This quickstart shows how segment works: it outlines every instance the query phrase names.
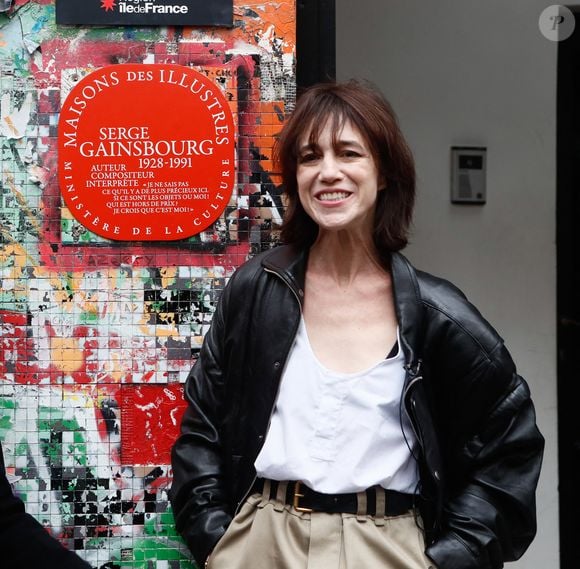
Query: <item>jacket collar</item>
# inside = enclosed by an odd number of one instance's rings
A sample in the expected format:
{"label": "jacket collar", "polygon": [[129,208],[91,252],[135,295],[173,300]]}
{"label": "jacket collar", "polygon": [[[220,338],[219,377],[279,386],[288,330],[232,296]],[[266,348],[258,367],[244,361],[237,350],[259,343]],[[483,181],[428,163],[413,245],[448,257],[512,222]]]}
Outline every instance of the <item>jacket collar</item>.
{"label": "jacket collar", "polygon": [[268,270],[273,271],[277,274],[288,284],[302,304],[304,296],[305,275],[308,257],[308,251],[299,249],[291,245],[287,245],[274,248],[266,253],[262,258],[262,265]]}
{"label": "jacket collar", "polygon": [[416,374],[418,373],[425,329],[425,323],[424,306],[422,302],[415,269],[401,253],[393,253],[391,260],[391,270],[396,310],[401,340],[405,354],[408,368]]}
{"label": "jacket collar", "polygon": [[[421,356],[421,349],[424,331],[424,307],[421,300],[419,287],[415,270],[407,259],[401,253],[393,253],[391,257],[391,271],[393,282],[394,297],[401,341],[409,370],[417,371]],[[262,257],[262,264],[267,270],[275,272],[287,283],[302,303],[304,292],[305,275],[308,257],[308,251],[302,250],[290,245],[273,248]]]}

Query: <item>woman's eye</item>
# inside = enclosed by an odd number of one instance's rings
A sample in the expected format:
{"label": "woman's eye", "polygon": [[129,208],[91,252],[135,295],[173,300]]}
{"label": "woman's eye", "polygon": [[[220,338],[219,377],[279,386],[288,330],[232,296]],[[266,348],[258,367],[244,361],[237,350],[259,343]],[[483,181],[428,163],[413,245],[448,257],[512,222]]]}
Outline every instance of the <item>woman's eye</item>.
{"label": "woman's eye", "polygon": [[358,152],[354,150],[346,150],[344,151],[343,152],[343,156],[349,158],[356,158],[361,156],[362,155]]}
{"label": "woman's eye", "polygon": [[299,162],[301,163],[305,163],[310,162],[316,160],[317,156],[315,153],[306,153],[308,154],[304,154],[299,157]]}

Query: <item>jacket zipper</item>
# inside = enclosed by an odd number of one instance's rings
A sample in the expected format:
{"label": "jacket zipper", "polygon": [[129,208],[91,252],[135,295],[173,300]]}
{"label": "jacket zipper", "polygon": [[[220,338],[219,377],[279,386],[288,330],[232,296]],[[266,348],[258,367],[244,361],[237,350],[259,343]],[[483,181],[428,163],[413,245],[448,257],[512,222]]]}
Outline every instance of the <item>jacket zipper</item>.
{"label": "jacket zipper", "polygon": [[[407,396],[412,388],[417,382],[422,381],[423,377],[420,373],[422,362],[420,358],[413,370],[412,364],[408,364],[405,366],[411,378],[412,378],[403,393],[403,404],[407,400]],[[411,413],[405,404],[404,406],[410,423],[418,443],[423,450],[424,446],[422,438],[416,426],[416,413],[413,408]],[[413,407],[413,403],[411,400],[409,404]]]}
{"label": "jacket zipper", "polygon": [[[281,279],[284,283],[292,292],[298,304],[301,317],[302,315],[302,304],[297,293],[291,285],[280,273],[264,267],[264,271],[270,274],[272,274]],[[258,477],[255,475],[249,486],[238,503],[235,510],[234,515],[238,514],[241,507],[248,497]],[[280,365],[279,378],[275,401],[277,400],[281,385],[281,378],[290,350],[291,343],[287,350],[285,358],[284,365]],[[268,423],[264,437],[264,439],[269,430],[275,406],[275,402],[270,412]],[[292,338],[292,342],[295,340],[300,320],[295,328]]]}
{"label": "jacket zipper", "polygon": [[[412,408],[410,413],[405,404],[405,409],[417,441],[424,454],[425,451],[425,446],[422,435],[419,433],[418,428],[414,425],[419,423],[417,417],[414,401],[409,401]],[[407,368],[412,379],[404,391],[404,400],[406,400],[411,388],[419,381],[423,380],[423,376],[419,375],[422,362],[420,358],[414,370],[410,364]],[[430,473],[437,484],[440,480],[440,476],[438,470],[433,470],[427,465]]]}

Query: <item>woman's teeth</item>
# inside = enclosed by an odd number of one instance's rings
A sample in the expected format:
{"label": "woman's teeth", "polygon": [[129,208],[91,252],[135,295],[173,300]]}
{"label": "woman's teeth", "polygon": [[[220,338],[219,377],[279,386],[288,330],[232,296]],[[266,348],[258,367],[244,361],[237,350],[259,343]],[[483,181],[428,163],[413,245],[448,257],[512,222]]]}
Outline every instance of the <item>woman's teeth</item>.
{"label": "woman's teeth", "polygon": [[337,201],[345,199],[350,195],[346,192],[324,192],[326,193],[319,194],[318,199],[324,201]]}

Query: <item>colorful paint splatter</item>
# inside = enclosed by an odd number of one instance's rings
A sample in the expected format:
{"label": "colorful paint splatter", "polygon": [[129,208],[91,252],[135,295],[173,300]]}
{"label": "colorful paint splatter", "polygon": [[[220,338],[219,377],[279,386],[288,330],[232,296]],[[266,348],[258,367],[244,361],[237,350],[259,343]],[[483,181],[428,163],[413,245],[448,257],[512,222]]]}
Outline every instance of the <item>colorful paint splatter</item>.
{"label": "colorful paint splatter", "polygon": [[[171,479],[168,454],[183,412],[182,385],[201,345],[221,291],[232,271],[249,256],[277,243],[282,207],[278,177],[273,173],[271,158],[274,137],[295,99],[295,2],[263,3],[234,2],[234,29],[56,27],[53,0],[14,0],[9,11],[0,13],[0,135],[2,166],[0,185],[0,429],[8,471],[28,509],[50,532],[95,567],[161,569],[193,567],[191,560],[174,527],[167,494]],[[222,217],[208,230],[185,241],[157,243],[109,242],[76,222],[63,205],[57,179],[57,131],[60,106],[74,82],[85,74],[108,64],[127,63],[176,63],[191,66],[217,82],[230,102],[237,122],[237,184]],[[150,112],[163,112],[162,102]]]}

